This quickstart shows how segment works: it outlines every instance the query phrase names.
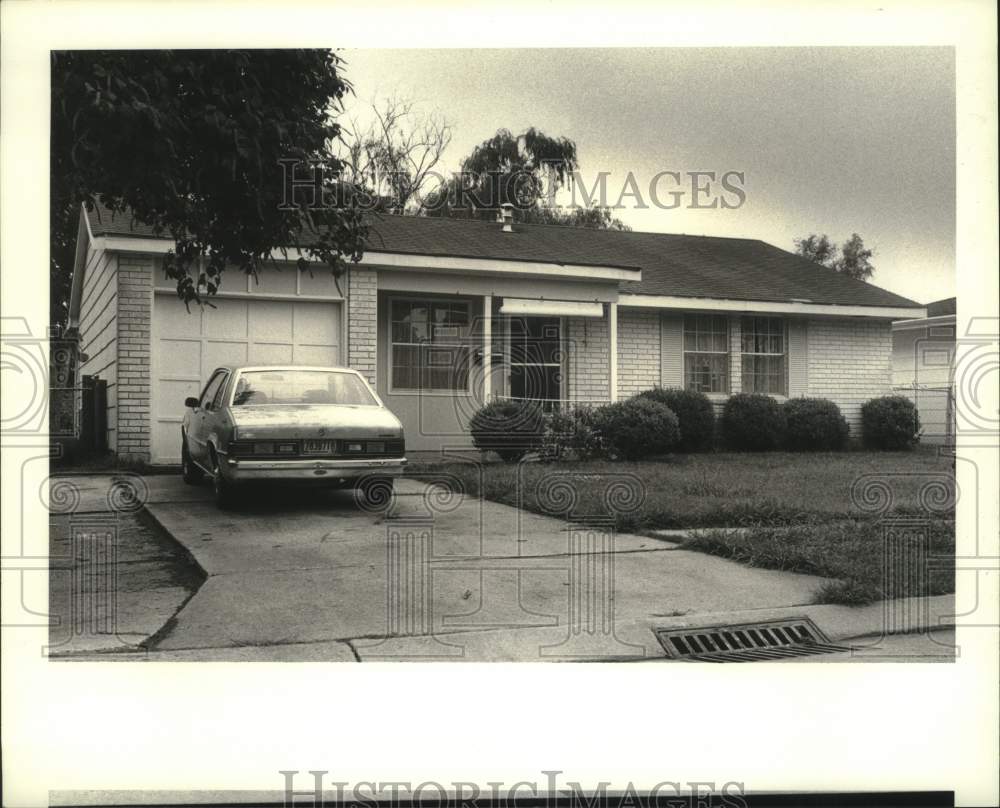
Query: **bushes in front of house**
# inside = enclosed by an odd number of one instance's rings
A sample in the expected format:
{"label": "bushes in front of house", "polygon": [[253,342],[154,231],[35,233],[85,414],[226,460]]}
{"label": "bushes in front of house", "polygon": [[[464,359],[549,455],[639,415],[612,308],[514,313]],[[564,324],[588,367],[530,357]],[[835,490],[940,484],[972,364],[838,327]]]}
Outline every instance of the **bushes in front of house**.
{"label": "bushes in front of house", "polygon": [[767,395],[755,393],[739,393],[732,396],[725,404],[720,424],[723,439],[728,448],[738,451],[771,451],[780,448],[784,443],[786,428],[785,414],[777,401]]}
{"label": "bushes in front of house", "polygon": [[470,419],[470,431],[474,446],[481,451],[494,451],[505,463],[521,459],[524,455],[540,449],[545,431],[545,422],[541,408],[534,402],[507,400],[497,400],[484,405]]}
{"label": "bushes in front of house", "polygon": [[919,441],[920,427],[919,414],[913,402],[902,396],[881,396],[868,401],[861,407],[862,433],[862,440],[864,448],[891,451],[912,449]]}
{"label": "bushes in front of house", "polygon": [[636,397],[627,400],[601,406],[593,412],[593,426],[608,454],[612,457],[628,460],[638,460],[652,456],[665,454],[675,449],[680,440],[681,434],[678,418],[671,409],[664,404],[647,398]]}
{"label": "bushes in front of house", "polygon": [[[544,413],[538,403],[504,400],[493,401],[474,414],[470,426],[474,445],[482,451],[493,451],[508,463],[537,452],[541,460],[554,461],[570,458],[584,460],[603,458],[637,460],[673,452],[691,452],[711,448],[715,432],[715,417],[710,400],[703,394],[680,390],[655,388],[625,401],[570,411]],[[847,448],[851,429],[837,405],[828,399],[794,398],[781,403],[764,394],[740,393],[728,398],[718,424],[722,441],[727,449],[744,452],[787,451],[839,451]],[[884,396],[867,401],[862,408],[862,441],[866,449],[903,450],[912,448],[919,441],[920,421],[914,403],[901,396]]]}
{"label": "bushes in front of house", "polygon": [[850,427],[837,405],[829,400],[817,398],[795,398],[784,401],[782,408],[785,421],[785,448],[791,451],[834,451],[846,449]]}
{"label": "bushes in front of house", "polygon": [[643,398],[664,404],[677,416],[680,430],[680,438],[675,450],[686,453],[712,450],[715,434],[715,414],[713,406],[707,395],[701,392],[677,388],[666,388],[656,387],[639,394],[639,398]]}
{"label": "bushes in front of house", "polygon": [[546,414],[543,435],[539,453],[542,460],[553,461],[565,459],[570,456],[578,460],[587,460],[607,457],[608,451],[601,435],[596,428],[595,410],[588,408],[579,408],[568,412],[558,411]]}
{"label": "bushes in front of house", "polygon": [[501,400],[489,403],[474,414],[470,424],[473,443],[479,450],[496,452],[506,462],[518,461],[527,454],[536,452],[542,461],[557,461],[571,457],[580,461],[600,458],[637,460],[670,452],[676,449],[681,437],[678,418],[666,405],[641,396],[631,399],[594,408],[581,408],[570,411],[543,413],[539,407],[530,403]]}

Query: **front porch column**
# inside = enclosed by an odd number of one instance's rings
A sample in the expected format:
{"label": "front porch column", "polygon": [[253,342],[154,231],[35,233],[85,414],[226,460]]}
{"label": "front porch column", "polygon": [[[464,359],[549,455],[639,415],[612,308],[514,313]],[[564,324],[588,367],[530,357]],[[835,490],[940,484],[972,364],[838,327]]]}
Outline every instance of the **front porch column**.
{"label": "front porch column", "polygon": [[609,400],[615,403],[618,399],[618,304],[611,301],[608,305],[609,349]]}
{"label": "front porch column", "polygon": [[482,324],[483,358],[482,362],[483,376],[483,404],[488,403],[491,398],[492,390],[492,321],[493,297],[490,293],[483,296],[483,315]]}

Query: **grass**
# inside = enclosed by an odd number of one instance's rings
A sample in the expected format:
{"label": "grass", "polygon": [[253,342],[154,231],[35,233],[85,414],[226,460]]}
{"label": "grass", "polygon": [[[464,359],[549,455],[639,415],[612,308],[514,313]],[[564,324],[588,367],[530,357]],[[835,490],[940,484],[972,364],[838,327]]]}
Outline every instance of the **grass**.
{"label": "grass", "polygon": [[[869,520],[888,515],[918,515],[927,512],[920,493],[931,483],[948,492],[955,491],[951,458],[924,450],[898,453],[845,452],[841,453],[694,454],[673,456],[659,461],[617,463],[609,461],[505,464],[456,463],[425,465],[415,464],[409,474],[433,476],[469,494],[549,515],[580,520],[612,518],[621,531],[723,527],[780,526],[823,523],[845,519]],[[871,480],[873,498],[887,485],[889,498],[865,500],[855,488]],[[626,507],[616,507],[614,494],[627,485],[636,496]],[[954,509],[946,504],[946,517]]]}
{"label": "grass", "polygon": [[[817,593],[817,602],[862,605],[879,599],[954,592],[953,563],[929,571],[925,580],[883,581],[886,553],[883,538],[886,517],[916,519],[928,526],[928,554],[945,559],[954,558],[954,475],[951,459],[928,447],[912,452],[890,453],[850,452],[837,453],[697,454],[636,463],[584,462],[503,464],[474,462],[416,465],[407,473],[426,479],[435,479],[467,493],[546,515],[579,521],[612,519],[620,532],[650,532],[657,529],[711,528],[684,541],[683,548],[725,557],[747,565],[812,574],[833,579]],[[867,481],[873,484],[866,497],[858,487]]]}
{"label": "grass", "polygon": [[[887,540],[886,524],[870,521],[853,521],[785,528],[754,528],[744,531],[713,530],[691,536],[682,544],[683,548],[720,556],[751,566],[799,572],[836,579],[822,586],[815,596],[816,602],[857,606],[884,599],[954,593],[955,579],[953,561],[955,545],[954,521],[946,519],[930,519],[921,527],[927,532],[917,536],[917,531],[892,541]],[[904,563],[925,554],[931,559],[940,559],[942,564],[912,565]],[[905,566],[910,574],[900,575],[895,572]]]}

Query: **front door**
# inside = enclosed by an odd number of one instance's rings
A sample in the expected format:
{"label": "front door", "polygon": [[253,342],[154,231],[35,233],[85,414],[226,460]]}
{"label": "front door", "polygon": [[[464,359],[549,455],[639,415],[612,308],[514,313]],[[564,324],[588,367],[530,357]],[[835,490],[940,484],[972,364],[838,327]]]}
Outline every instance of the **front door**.
{"label": "front door", "polygon": [[560,317],[534,316],[514,316],[508,319],[509,371],[507,383],[510,398],[540,401],[547,411],[556,408],[562,397],[563,377],[562,366],[564,353],[562,346]]}

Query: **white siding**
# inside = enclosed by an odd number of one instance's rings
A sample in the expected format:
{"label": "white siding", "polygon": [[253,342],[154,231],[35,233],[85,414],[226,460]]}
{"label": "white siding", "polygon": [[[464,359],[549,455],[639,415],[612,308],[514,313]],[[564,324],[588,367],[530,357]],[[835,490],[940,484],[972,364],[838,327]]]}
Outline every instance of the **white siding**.
{"label": "white siding", "polygon": [[117,432],[118,312],[117,263],[115,255],[103,250],[89,250],[87,257],[79,314],[80,349],[87,358],[80,366],[80,375],[96,376],[107,382],[107,408],[108,446],[113,451],[117,449]]}

